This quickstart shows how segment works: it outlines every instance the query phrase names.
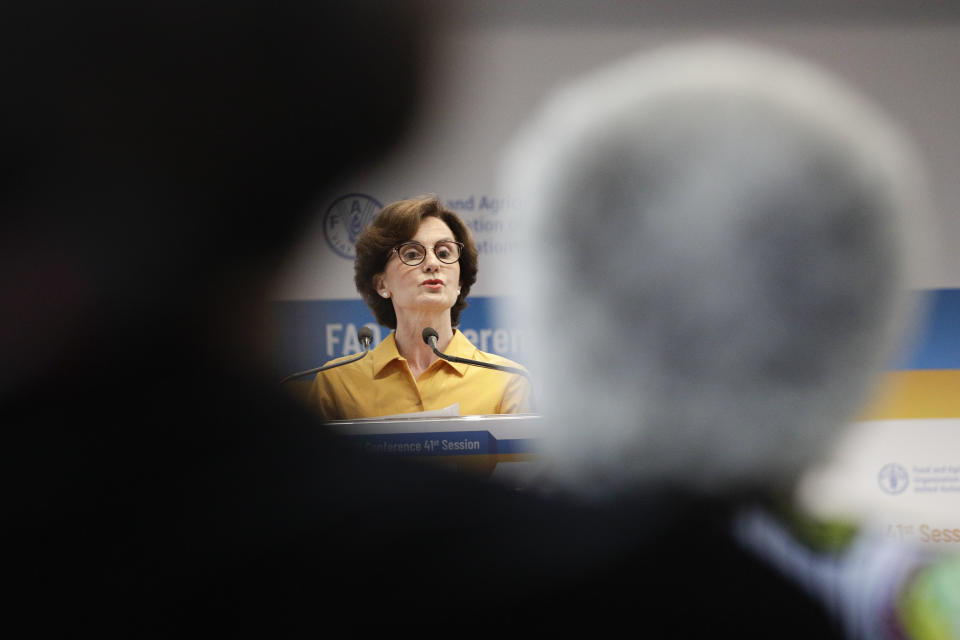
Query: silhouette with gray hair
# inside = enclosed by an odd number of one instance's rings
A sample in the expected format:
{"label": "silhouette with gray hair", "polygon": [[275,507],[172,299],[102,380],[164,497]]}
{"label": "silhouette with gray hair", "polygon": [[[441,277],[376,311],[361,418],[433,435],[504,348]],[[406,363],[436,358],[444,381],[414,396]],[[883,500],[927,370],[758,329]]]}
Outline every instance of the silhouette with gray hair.
{"label": "silhouette with gray hair", "polygon": [[[509,267],[515,300],[504,308],[502,323],[527,329],[527,359],[546,420],[539,491],[600,503],[613,503],[636,492],[672,495],[678,511],[714,504],[729,515],[725,537],[734,537],[801,582],[841,619],[850,638],[898,637],[886,615],[919,558],[905,549],[891,553],[884,544],[837,559],[803,550],[774,516],[789,507],[797,481],[831,446],[842,427],[862,407],[881,368],[891,362],[912,324],[918,301],[908,289],[911,249],[904,218],[923,215],[929,202],[918,152],[895,124],[843,82],[808,63],[777,52],[724,40],[678,45],[640,54],[558,88],[519,132],[502,165],[502,190],[517,201],[518,252]],[[722,592],[732,580],[705,567],[701,577]],[[718,543],[706,535],[691,543],[700,548]],[[762,608],[762,589],[750,595]]]}
{"label": "silhouette with gray hair", "polygon": [[[606,493],[641,482],[666,479],[703,492],[756,488],[787,490],[861,405],[877,371],[891,359],[910,307],[906,285],[902,219],[927,205],[913,154],[894,126],[840,83],[796,60],[730,45],[716,44],[663,51],[628,61],[557,92],[523,133],[505,170],[511,194],[521,194],[525,249],[516,282],[526,292],[516,309],[521,322],[538,328],[530,337],[539,344],[565,347],[532,349],[545,399],[562,422],[597,421],[592,429],[555,429],[549,442],[559,480],[584,490]],[[580,455],[588,444],[593,456]]]}

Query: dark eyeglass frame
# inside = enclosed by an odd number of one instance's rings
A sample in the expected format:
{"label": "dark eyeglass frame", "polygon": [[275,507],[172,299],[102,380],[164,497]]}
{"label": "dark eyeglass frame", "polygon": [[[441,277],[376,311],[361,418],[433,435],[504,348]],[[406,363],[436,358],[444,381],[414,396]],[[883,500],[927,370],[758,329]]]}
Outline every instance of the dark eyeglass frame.
{"label": "dark eyeglass frame", "polygon": [[[395,246],[392,251],[396,252],[399,259],[403,264],[410,266],[417,266],[423,263],[426,258],[428,252],[428,248],[420,242],[414,241],[408,241]],[[441,263],[446,264],[453,264],[457,262],[461,259],[464,246],[462,242],[451,240],[443,240],[436,243],[432,248],[434,254]],[[401,248],[411,245],[416,245],[423,249],[423,254],[419,261],[413,262],[409,262],[402,257]],[[445,260],[438,255],[436,251],[436,246],[440,244],[452,244],[457,246],[457,254],[454,260]]]}

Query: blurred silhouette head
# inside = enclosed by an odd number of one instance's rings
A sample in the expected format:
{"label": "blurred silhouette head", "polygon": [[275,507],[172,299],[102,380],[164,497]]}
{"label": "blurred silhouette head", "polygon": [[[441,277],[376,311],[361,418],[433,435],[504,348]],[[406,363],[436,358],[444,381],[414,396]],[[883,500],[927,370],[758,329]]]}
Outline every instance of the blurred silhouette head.
{"label": "blurred silhouette head", "polygon": [[[5,98],[0,103],[0,180],[2,292],[9,313],[0,327],[0,354],[12,378],[103,332],[116,341],[205,324],[205,313],[223,299],[249,294],[256,277],[269,275],[310,219],[313,200],[338,177],[396,144],[417,103],[420,83],[422,13],[418,4],[366,0],[354,3],[281,2],[170,2],[130,5],[102,2],[39,2],[6,4],[0,18],[0,74]],[[383,109],[379,96],[390,96],[390,109]],[[117,326],[133,329],[118,335]]]}
{"label": "blurred silhouette head", "polygon": [[892,123],[840,82],[806,63],[779,54],[720,41],[673,47],[632,58],[557,90],[520,132],[502,167],[503,191],[518,198],[522,251],[512,269],[519,294],[507,320],[529,329],[530,362],[549,426],[544,445],[554,483],[581,493],[605,496],[647,483],[674,485],[708,494],[786,490],[862,404],[874,374],[887,360],[909,313],[902,217],[927,206],[913,152]]}

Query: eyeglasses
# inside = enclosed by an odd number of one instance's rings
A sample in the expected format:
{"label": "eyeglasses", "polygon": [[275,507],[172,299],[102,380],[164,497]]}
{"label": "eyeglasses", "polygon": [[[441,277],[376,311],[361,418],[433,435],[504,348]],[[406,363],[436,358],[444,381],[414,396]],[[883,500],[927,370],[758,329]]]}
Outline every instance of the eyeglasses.
{"label": "eyeglasses", "polygon": [[[426,257],[427,252],[427,248],[419,242],[412,241],[401,244],[394,248],[400,260],[405,264],[411,266],[416,266],[422,263]],[[446,240],[438,242],[434,245],[433,250],[438,260],[443,263],[450,264],[457,262],[460,258],[463,246],[460,242]]]}

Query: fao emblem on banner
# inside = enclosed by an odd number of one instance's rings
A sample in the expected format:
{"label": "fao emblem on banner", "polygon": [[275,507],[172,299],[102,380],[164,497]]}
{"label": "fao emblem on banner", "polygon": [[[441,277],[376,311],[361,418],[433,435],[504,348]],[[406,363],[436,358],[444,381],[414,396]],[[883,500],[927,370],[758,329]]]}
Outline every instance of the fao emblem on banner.
{"label": "fao emblem on banner", "polygon": [[878,482],[881,489],[888,494],[899,494],[906,490],[909,483],[909,478],[907,470],[901,465],[896,463],[890,463],[883,466],[878,475]]}
{"label": "fao emblem on banner", "polygon": [[323,224],[325,237],[328,243],[339,256],[352,260],[356,257],[355,242],[360,233],[371,223],[382,208],[381,204],[370,196],[354,193],[339,197],[329,206],[324,216]]}

